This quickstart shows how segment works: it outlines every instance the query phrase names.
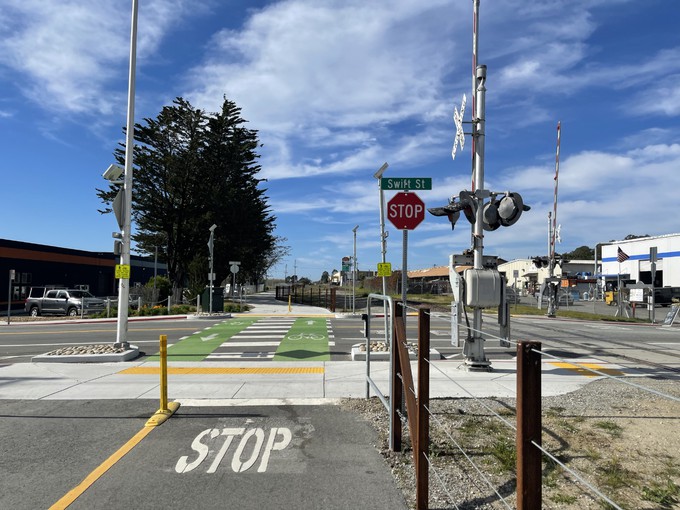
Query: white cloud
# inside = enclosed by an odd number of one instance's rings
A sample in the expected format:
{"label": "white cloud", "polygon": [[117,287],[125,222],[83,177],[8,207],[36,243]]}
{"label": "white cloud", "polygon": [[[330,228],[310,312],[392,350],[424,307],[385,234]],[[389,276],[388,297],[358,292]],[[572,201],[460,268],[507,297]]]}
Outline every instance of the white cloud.
{"label": "white cloud", "polygon": [[[291,0],[273,4],[253,14],[240,31],[222,31],[214,37],[211,55],[193,70],[188,95],[194,104],[214,108],[215,101],[225,94],[242,106],[244,117],[260,128],[261,138],[266,148],[263,167],[269,178],[279,178],[350,172],[380,158],[393,135],[392,126],[408,121],[414,124],[406,130],[421,131],[417,124],[424,117],[431,119],[443,114],[441,102],[444,75],[450,71],[450,54],[455,48],[449,35],[454,19],[450,2],[441,1],[418,5],[406,0],[387,4],[359,2],[314,2],[307,0]],[[306,152],[303,158],[283,146],[293,145]],[[408,144],[400,149],[412,157],[418,150]],[[393,161],[403,156],[391,154]]]}
{"label": "white cloud", "polygon": [[[127,70],[129,54],[131,10],[121,8],[121,3],[102,0],[85,2],[73,0],[61,0],[57,3],[38,0],[3,0],[0,4],[3,10],[3,25],[6,31],[0,43],[0,64],[18,73],[17,84],[29,99],[49,111],[96,115],[109,115],[127,96]],[[138,30],[138,64],[155,51],[170,25],[178,21],[187,11],[188,2],[184,0],[153,0],[149,2],[140,2]]]}
{"label": "white cloud", "polygon": [[[677,83],[680,78],[680,74],[675,74],[653,84],[648,91],[639,94],[631,104],[627,106],[634,112],[641,115],[662,115],[670,117],[675,117],[680,116],[680,84]],[[676,59],[678,54],[676,52]]]}

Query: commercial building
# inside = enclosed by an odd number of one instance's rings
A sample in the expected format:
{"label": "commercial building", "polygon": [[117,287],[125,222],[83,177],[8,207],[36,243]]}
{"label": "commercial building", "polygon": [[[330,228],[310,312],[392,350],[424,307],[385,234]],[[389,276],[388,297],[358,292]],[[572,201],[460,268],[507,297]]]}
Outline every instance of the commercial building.
{"label": "commercial building", "polygon": [[[649,284],[653,283],[655,287],[680,287],[680,234],[667,234],[669,235],[656,236],[609,242],[601,245],[602,253],[601,271],[599,275],[604,285],[613,286],[619,277],[623,280]],[[652,256],[655,249],[656,257],[654,276],[652,274]]]}
{"label": "commercial building", "polygon": [[[97,296],[116,296],[118,292],[118,284],[113,275],[118,259],[113,253],[93,252],[10,240],[0,239],[0,310],[7,310],[9,298],[11,308],[15,310],[23,308],[25,299],[31,286],[50,286],[85,289]],[[154,275],[155,270],[159,276],[167,274],[166,264],[154,263],[154,259],[137,256],[131,256],[131,287],[143,285]],[[14,271],[14,280],[10,283],[10,271]]]}
{"label": "commercial building", "polygon": [[[549,268],[545,266],[537,267],[532,259],[518,259],[498,265],[499,272],[505,274],[507,285],[517,290],[520,295],[533,295],[539,291],[540,287],[549,276]],[[585,292],[588,296],[592,295],[596,281],[593,276],[596,267],[594,260],[571,260],[555,266],[553,276],[562,279],[564,287],[570,287],[571,292],[578,292],[580,298]]]}

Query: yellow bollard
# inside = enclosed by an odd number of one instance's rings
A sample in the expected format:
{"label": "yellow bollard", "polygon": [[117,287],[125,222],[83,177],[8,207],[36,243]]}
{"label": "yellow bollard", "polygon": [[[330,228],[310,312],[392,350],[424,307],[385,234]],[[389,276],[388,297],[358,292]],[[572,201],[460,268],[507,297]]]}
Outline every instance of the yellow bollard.
{"label": "yellow bollard", "polygon": [[160,398],[160,411],[164,412],[168,410],[167,395],[167,335],[160,335],[160,389],[161,393]]}
{"label": "yellow bollard", "polygon": [[292,298],[291,294],[289,294],[288,307],[288,312],[291,312],[292,308],[291,307],[291,296]]}
{"label": "yellow bollard", "polygon": [[159,352],[160,356],[160,409],[146,422],[145,427],[154,427],[160,425],[170,417],[181,405],[177,402],[168,403],[167,392],[167,335],[160,335],[160,348]]}

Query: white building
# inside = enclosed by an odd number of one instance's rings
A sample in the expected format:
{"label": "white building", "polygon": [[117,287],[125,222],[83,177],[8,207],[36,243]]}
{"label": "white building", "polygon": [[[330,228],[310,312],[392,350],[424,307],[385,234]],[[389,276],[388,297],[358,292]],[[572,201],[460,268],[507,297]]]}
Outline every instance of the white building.
{"label": "white building", "polygon": [[[516,259],[499,265],[498,271],[505,274],[507,285],[514,288],[519,291],[521,295],[533,294],[539,290],[541,285],[549,275],[549,267],[536,267],[532,259]],[[594,260],[571,260],[563,265],[564,267],[557,265],[554,270],[554,276],[560,278],[568,276],[576,278],[577,274],[583,275],[586,273],[593,274],[596,266]],[[585,288],[580,290],[585,291],[589,290],[587,284]]]}
{"label": "white building", "polygon": [[[654,287],[680,287],[680,234],[670,234],[660,236],[640,238],[629,240],[615,241],[602,245],[602,254],[601,277],[607,281],[615,281],[620,274],[622,279],[651,284],[652,280],[650,252],[650,248],[656,248],[657,252],[656,272],[654,279]],[[626,260],[619,262],[618,252],[619,248],[627,258]]]}

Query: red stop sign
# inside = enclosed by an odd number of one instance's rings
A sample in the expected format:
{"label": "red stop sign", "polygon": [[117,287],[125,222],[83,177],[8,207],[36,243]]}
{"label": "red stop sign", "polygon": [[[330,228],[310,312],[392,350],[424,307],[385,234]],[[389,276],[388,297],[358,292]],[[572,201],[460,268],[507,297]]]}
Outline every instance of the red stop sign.
{"label": "red stop sign", "polygon": [[406,230],[410,230],[414,229],[424,220],[425,214],[425,206],[423,201],[419,198],[417,194],[410,192],[402,192],[397,194],[388,201],[387,208],[387,217],[397,229]]}

